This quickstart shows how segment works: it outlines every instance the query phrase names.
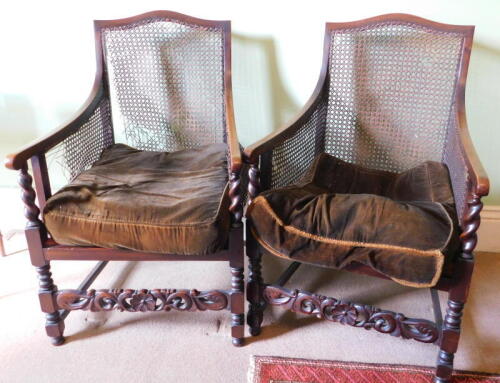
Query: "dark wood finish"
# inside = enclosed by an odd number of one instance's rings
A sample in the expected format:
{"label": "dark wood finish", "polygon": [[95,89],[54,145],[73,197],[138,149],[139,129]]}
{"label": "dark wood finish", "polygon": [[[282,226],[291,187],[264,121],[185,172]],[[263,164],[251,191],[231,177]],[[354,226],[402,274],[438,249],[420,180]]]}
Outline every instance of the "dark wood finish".
{"label": "dark wood finish", "polygon": [[474,266],[474,261],[473,252],[477,243],[477,230],[480,224],[480,213],[483,207],[479,195],[473,192],[468,199],[468,209],[464,218],[464,228],[460,237],[462,244],[462,252],[457,263],[454,282],[449,291],[448,307],[446,311],[437,363],[436,377],[435,381],[440,383],[451,381],[451,377],[453,370],[453,365],[454,355],[458,348],[461,329],[461,319],[464,306],[467,300]]}
{"label": "dark wood finish", "polygon": [[406,339],[412,339],[425,343],[433,343],[439,340],[439,330],[434,322],[422,319],[407,318],[402,314],[380,309],[369,305],[348,302],[299,290],[291,290],[275,285],[266,285],[263,291],[263,295],[266,302],[271,305],[280,306],[290,311],[308,315],[313,315],[320,319],[324,319],[350,326],[363,328],[367,330],[374,329],[379,332]]}
{"label": "dark wood finish", "polygon": [[[83,291],[88,289],[102,271],[108,263],[108,261],[99,261],[91,271],[81,283],[77,289],[79,291]],[[69,314],[69,310],[59,310],[60,316],[63,321],[67,316]]]}
{"label": "dark wood finish", "polygon": [[28,167],[26,163],[20,169],[18,182],[22,190],[22,198],[24,205],[24,214],[27,221],[25,229],[25,233],[32,264],[39,267],[49,264],[43,255],[43,238],[45,238],[45,230],[43,224],[39,219],[40,211],[35,202],[36,194],[32,186],[33,179],[28,172]]}
{"label": "dark wood finish", "polygon": [[242,298],[244,295],[244,267],[231,267],[232,280],[231,287],[232,285],[231,296],[232,328],[232,344],[238,347],[243,345],[244,341],[244,306]]}
{"label": "dark wood finish", "polygon": [[99,275],[106,266],[108,263],[108,261],[99,261],[91,271],[85,278],[81,283],[78,288],[78,290],[82,291],[83,290],[87,290]]}
{"label": "dark wood finish", "polygon": [[299,262],[294,262],[289,265],[287,269],[283,272],[275,283],[275,285],[283,287],[289,280],[302,264]]}
{"label": "dark wood finish", "polygon": [[230,157],[230,168],[231,172],[240,172],[242,165],[242,158],[240,146],[237,136],[235,121],[232,91],[231,46],[231,30],[230,21],[223,22],[224,34],[224,63],[225,71],[224,76],[225,98],[226,125],[227,137],[227,142],[229,147]]}
{"label": "dark wood finish", "polygon": [[35,267],[38,274],[39,284],[39,299],[42,312],[46,313],[46,322],[45,326],[47,335],[49,336],[53,345],[60,345],[64,343],[65,339],[63,336],[64,328],[64,322],[61,318],[55,300],[55,295],[57,292],[57,288],[54,284],[50,270],[50,264],[43,265],[45,266]]}
{"label": "dark wood finish", "polygon": [[233,226],[241,226],[241,222],[243,214],[242,198],[240,191],[240,176],[238,172],[232,172],[230,176],[230,183],[229,196],[231,200],[231,204],[229,209],[232,214],[233,218]]}
{"label": "dark wood finish", "polygon": [[255,197],[259,194],[260,190],[260,173],[259,168],[257,164],[251,162],[250,164],[248,176],[249,177],[248,190],[248,203],[251,203]]}
{"label": "dark wood finish", "polygon": [[[230,240],[230,249],[232,249],[230,255],[229,264],[231,272],[231,313],[232,317],[231,332],[233,345],[237,347],[243,346],[244,342],[245,301],[244,290],[244,264],[243,249],[244,245],[243,240],[243,226],[238,218],[238,215],[235,215],[233,225],[235,235],[233,235]],[[240,205],[237,209],[241,209]],[[240,200],[239,204],[241,205],[241,200]]]}
{"label": "dark wood finish", "polygon": [[[55,296],[62,300],[68,298],[68,294],[58,291],[51,278],[49,260],[92,260],[103,261],[91,273],[78,290],[83,294],[104,266],[107,261],[116,260],[127,261],[225,261],[230,263],[232,291],[225,294],[232,313],[232,336],[234,346],[243,345],[244,330],[243,256],[242,220],[242,200],[240,187],[241,151],[236,132],[233,107],[231,77],[231,29],[229,21],[216,21],[199,19],[178,13],[167,11],[155,11],[128,18],[115,20],[99,20],[94,22],[96,61],[96,73],[94,83],[89,96],[82,106],[70,120],[47,135],[26,146],[16,153],[7,156],[5,164],[7,168],[20,171],[19,183],[23,191],[22,197],[25,205],[25,215],[27,219],[26,234],[32,264],[37,267],[41,282],[40,299],[43,312],[47,313],[47,332],[54,344],[63,344],[64,319],[69,313],[68,309],[58,309]],[[232,219],[232,225],[227,248],[213,254],[203,255],[182,255],[145,253],[126,250],[58,245],[47,236],[46,230],[39,217],[40,213],[51,193],[45,154],[52,148],[76,132],[94,113],[104,98],[109,98],[109,87],[104,59],[101,34],[104,27],[121,26],[149,18],[162,18],[196,25],[219,28],[223,32],[224,74],[224,101],[226,124],[226,139],[229,149],[229,164],[231,205],[229,209]],[[32,187],[32,178],[28,171],[27,163],[31,158],[36,191]],[[144,304],[137,305],[141,309],[149,304],[148,297]],[[38,207],[35,201],[38,195]]]}
{"label": "dark wood finish", "polygon": [[[345,23],[326,23],[323,60],[318,83],[309,100],[295,118],[274,132],[244,150],[244,160],[250,164],[248,193],[250,203],[262,189],[267,191],[271,185],[268,180],[272,167],[272,155],[275,148],[294,136],[314,112],[326,93],[328,85],[329,55],[332,33],[339,29],[351,28],[369,25],[373,23],[394,21],[420,24],[434,31],[447,32],[458,32],[464,37],[459,65],[456,75],[456,86],[454,97],[459,140],[458,149],[465,163],[465,167],[469,175],[466,187],[467,193],[466,208],[458,213],[461,217],[461,251],[451,268],[452,275],[443,275],[434,287],[433,296],[437,305],[437,290],[448,291],[448,307],[444,320],[437,306],[435,311],[436,323],[420,320],[408,320],[413,329],[405,333],[411,338],[430,339],[440,347],[437,364],[435,382],[450,382],[453,369],[453,358],[458,346],[462,311],[467,298],[474,264],[473,251],[477,242],[476,233],[480,223],[481,197],[487,195],[489,190],[489,181],[476,153],[467,128],[465,108],[465,87],[474,30],[474,26],[462,26],[442,24],[405,14],[390,14],[358,21]],[[275,286],[265,286],[260,275],[260,263],[262,255],[269,253],[255,242],[248,231],[247,240],[247,252],[250,262],[250,278],[247,297],[249,304],[248,322],[253,332],[259,333],[262,317],[260,300],[264,291],[265,300],[269,303],[270,300],[293,311],[316,315],[326,318],[321,306],[333,305],[331,310],[336,313],[340,311],[340,316],[335,317],[339,321],[358,323],[356,317],[365,305],[347,304],[343,310],[333,308],[345,304],[340,301],[296,290],[291,291]],[[351,264],[344,270],[375,277],[389,279],[384,275],[366,266],[358,264]],[[403,323],[407,320],[403,315],[391,313],[388,317],[393,321]],[[259,166],[266,179],[259,180]],[[252,276],[252,268],[258,269],[257,276]]]}
{"label": "dark wood finish", "polygon": [[31,162],[35,179],[36,195],[37,195],[38,205],[41,211],[44,209],[46,202],[51,196],[51,190],[48,172],[47,166],[46,159],[44,154],[40,154],[32,157]]}
{"label": "dark wood finish", "polygon": [[438,290],[434,288],[431,288],[430,290],[433,307],[433,311],[436,325],[441,329],[443,324],[443,317],[441,309],[439,296],[438,294]]}
{"label": "dark wood finish", "polygon": [[247,226],[247,235],[246,250],[249,262],[249,279],[247,285],[247,299],[249,303],[247,318],[247,322],[249,326],[251,335],[256,336],[260,334],[261,330],[261,326],[263,319],[263,313],[265,306],[265,302],[263,298],[263,279],[261,273],[261,259],[262,255],[256,242],[251,240],[251,233]]}
{"label": "dark wood finish", "polygon": [[133,312],[160,311],[168,311],[172,310],[183,311],[199,311],[214,310],[216,311],[226,309],[229,305],[230,293],[222,290],[200,291],[193,289],[189,290],[185,289],[180,290],[174,289],[154,289],[150,290],[144,289],[139,290],[127,289],[110,289],[106,290],[91,290],[87,291],[77,290],[61,290],[56,293],[57,308],[65,310],[70,310],[109,311],[113,310]]}

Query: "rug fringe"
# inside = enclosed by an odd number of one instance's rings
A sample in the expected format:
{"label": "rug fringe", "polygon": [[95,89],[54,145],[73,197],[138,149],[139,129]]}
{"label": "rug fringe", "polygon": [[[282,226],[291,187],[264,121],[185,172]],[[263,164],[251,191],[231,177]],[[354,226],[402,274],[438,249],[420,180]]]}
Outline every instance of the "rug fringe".
{"label": "rug fringe", "polygon": [[255,376],[255,367],[256,369],[255,357],[254,355],[250,355],[250,365],[247,374],[247,382],[250,383],[258,383],[254,380]]}

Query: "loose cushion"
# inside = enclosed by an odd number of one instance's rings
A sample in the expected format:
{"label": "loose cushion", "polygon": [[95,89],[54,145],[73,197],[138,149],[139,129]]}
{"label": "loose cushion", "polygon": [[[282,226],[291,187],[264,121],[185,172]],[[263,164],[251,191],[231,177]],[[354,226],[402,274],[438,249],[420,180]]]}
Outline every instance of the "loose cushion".
{"label": "loose cushion", "polygon": [[48,200],[44,212],[44,222],[53,239],[60,244],[96,246],[110,248],[121,248],[149,252],[187,255],[194,254],[199,255],[212,253],[223,247],[227,239],[230,222],[227,189],[228,179],[225,144],[215,144],[170,153],[141,151],[122,144],[116,144],[103,151],[101,158],[88,170],[82,173]]}
{"label": "loose cushion", "polygon": [[435,285],[441,274],[445,258],[455,253],[458,245],[458,238],[453,195],[446,166],[436,162],[427,162],[400,174],[363,168],[340,160],[327,154],[320,154],[303,180],[295,185],[264,192],[256,198],[247,211],[251,231],[256,240],[272,254],[302,262],[340,269],[354,262],[366,265],[402,284],[417,287],[429,287]]}

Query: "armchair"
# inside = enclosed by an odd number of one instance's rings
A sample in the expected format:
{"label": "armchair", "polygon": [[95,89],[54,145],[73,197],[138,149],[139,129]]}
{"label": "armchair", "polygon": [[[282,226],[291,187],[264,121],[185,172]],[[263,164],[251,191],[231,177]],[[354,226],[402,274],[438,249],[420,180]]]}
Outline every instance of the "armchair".
{"label": "armchair", "polygon": [[[481,199],[489,190],[488,178],[474,150],[467,128],[464,99],[466,78],[474,27],[441,24],[406,14],[391,14],[354,22],[326,24],[323,63],[318,83],[310,99],[292,122],[244,150],[244,160],[250,164],[249,175],[247,219],[247,252],[250,267],[247,297],[249,303],[248,322],[252,335],[259,335],[266,305],[276,305],[292,311],[425,343],[433,343],[439,347],[435,382],[449,382],[458,345],[462,312],[466,301],[474,263],[473,253],[477,240],[476,232],[480,224]],[[339,299],[283,287],[302,263],[340,269],[386,279],[409,286],[431,289],[435,321],[406,317],[402,314]],[[289,259],[292,263],[274,284],[264,284],[261,273],[261,257],[269,254]],[[446,314],[442,318],[437,290],[447,291],[449,296]]]}
{"label": "armchair", "polygon": [[[90,96],[71,121],[6,158],[6,167],[19,171],[27,221],[26,234],[31,261],[36,268],[40,283],[39,297],[42,310],[46,315],[46,332],[55,346],[63,343],[64,320],[71,310],[109,311],[114,309],[133,312],[178,310],[183,311],[230,310],[232,314],[232,341],[235,346],[243,345],[244,323],[242,211],[240,188],[241,152],[236,133],[231,90],[231,45],[230,22],[204,20],[168,11],[155,11],[129,18],[94,22],[97,65],[96,77]],[[180,261],[228,261],[230,268],[232,289],[203,291],[192,289],[88,289],[108,261]],[[58,290],[51,277],[50,262],[56,260],[95,260],[99,263],[76,290]],[[51,179],[64,174],[69,183],[56,193],[51,192]],[[51,164],[58,164],[57,174],[50,173]],[[31,160],[33,179],[27,170]]]}

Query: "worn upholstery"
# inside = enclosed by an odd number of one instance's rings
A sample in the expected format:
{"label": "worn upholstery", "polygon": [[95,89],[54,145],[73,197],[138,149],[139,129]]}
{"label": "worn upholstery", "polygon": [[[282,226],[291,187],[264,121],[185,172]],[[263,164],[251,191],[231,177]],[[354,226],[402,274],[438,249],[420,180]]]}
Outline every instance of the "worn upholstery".
{"label": "worn upholstery", "polygon": [[264,192],[256,198],[250,206],[247,213],[252,234],[263,247],[273,254],[302,262],[340,269],[354,262],[367,265],[402,284],[417,287],[432,287],[440,277],[445,259],[456,251],[458,243],[457,227],[452,190],[446,165],[435,162],[426,162],[410,170],[400,173],[368,169],[348,163],[324,153],[317,157],[307,175],[297,184]]}
{"label": "worn upholstery", "polygon": [[212,144],[169,153],[141,151],[122,144],[115,144],[104,151],[101,157],[90,169],[85,171],[49,199],[44,210],[44,222],[52,237],[60,244],[73,245],[91,245],[110,248],[122,248],[140,251],[187,255],[194,254],[199,255],[213,253],[226,244],[230,223],[227,189],[228,178],[226,156],[227,149],[226,144]]}

